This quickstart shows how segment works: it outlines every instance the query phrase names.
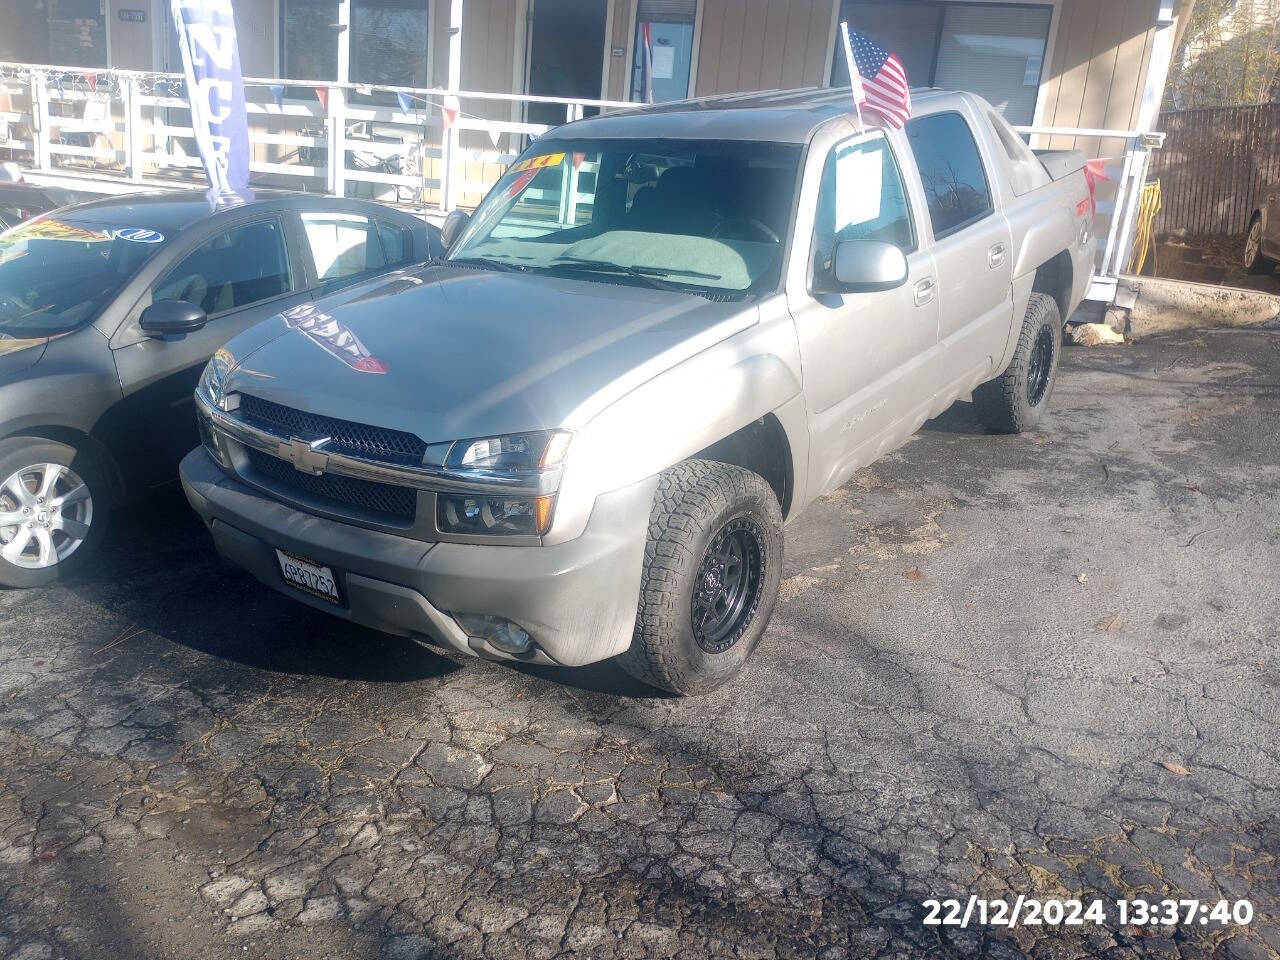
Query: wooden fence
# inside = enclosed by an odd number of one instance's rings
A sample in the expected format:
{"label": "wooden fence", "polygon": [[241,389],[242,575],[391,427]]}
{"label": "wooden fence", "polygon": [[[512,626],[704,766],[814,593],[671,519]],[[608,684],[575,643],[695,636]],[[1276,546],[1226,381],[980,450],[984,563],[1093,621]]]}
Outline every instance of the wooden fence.
{"label": "wooden fence", "polygon": [[1154,151],[1148,177],[1161,180],[1162,208],[1156,220],[1156,232],[1163,235],[1182,230],[1194,234],[1241,234],[1247,229],[1253,211],[1264,200],[1269,188],[1280,187],[1280,104],[1171,111],[1161,115],[1158,128],[1166,133],[1163,149]]}

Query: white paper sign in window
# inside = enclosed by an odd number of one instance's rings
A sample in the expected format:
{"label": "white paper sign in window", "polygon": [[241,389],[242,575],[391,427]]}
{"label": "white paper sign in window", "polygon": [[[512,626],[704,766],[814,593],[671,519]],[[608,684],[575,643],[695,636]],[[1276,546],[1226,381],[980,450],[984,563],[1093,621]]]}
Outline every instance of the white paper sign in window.
{"label": "white paper sign in window", "polygon": [[881,214],[883,162],[881,151],[877,146],[858,146],[836,157],[836,207],[835,228],[838,232],[848,227],[876,220]]}
{"label": "white paper sign in window", "polygon": [[653,79],[670,79],[674,77],[675,55],[676,51],[673,46],[663,45],[653,45],[652,49]]}

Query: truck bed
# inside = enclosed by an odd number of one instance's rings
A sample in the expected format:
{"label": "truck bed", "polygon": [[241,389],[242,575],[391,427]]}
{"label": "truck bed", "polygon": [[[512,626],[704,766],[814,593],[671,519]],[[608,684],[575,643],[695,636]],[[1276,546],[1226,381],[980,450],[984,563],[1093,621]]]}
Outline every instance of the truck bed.
{"label": "truck bed", "polygon": [[1045,150],[1039,149],[1033,151],[1044,166],[1046,170],[1054,180],[1059,180],[1083,168],[1086,161],[1085,153],[1078,150]]}

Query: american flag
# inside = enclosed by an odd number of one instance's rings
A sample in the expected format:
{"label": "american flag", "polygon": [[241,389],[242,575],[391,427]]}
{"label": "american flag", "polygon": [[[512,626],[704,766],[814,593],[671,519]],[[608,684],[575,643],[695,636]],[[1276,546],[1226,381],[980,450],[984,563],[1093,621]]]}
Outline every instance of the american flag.
{"label": "american flag", "polygon": [[[842,23],[842,28],[847,30],[856,73],[862,78],[859,85],[851,75],[855,99],[878,112],[891,126],[902,127],[911,114],[911,99],[905,70],[898,58],[856,31],[848,30],[847,25]],[[859,87],[862,95],[859,99]]]}

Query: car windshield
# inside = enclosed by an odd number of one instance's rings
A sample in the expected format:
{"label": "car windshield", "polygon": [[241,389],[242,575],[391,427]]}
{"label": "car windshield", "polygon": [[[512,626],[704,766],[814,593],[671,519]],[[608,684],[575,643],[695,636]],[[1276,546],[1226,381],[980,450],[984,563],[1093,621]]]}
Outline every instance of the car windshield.
{"label": "car windshield", "polygon": [[158,232],[129,224],[114,225],[41,216],[0,234],[0,338],[28,338],[65,333],[91,321],[141,265],[163,246],[166,238]]}
{"label": "car windshield", "polygon": [[779,281],[800,155],[799,145],[738,141],[601,139],[548,141],[531,147],[490,191],[447,259],[492,267],[555,274],[597,281],[663,288],[720,297],[758,294],[775,287]]}

